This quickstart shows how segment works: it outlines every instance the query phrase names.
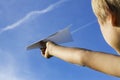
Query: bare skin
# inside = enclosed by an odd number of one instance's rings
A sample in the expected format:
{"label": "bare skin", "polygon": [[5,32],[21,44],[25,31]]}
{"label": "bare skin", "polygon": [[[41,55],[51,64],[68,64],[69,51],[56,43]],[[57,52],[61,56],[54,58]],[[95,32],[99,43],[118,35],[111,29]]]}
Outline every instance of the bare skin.
{"label": "bare skin", "polygon": [[86,66],[95,70],[111,75],[118,77],[120,77],[120,56],[114,55],[109,54],[101,52],[97,52],[89,50],[78,48],[65,47],[63,46],[57,45],[52,42],[47,42],[46,45],[46,50],[43,50],[42,54],[45,58],[49,58],[53,56],[54,56],[63,60],[67,62],[69,62],[73,64],[77,64],[82,66]]}
{"label": "bare skin", "polygon": [[[67,62],[69,62],[73,64],[77,64],[82,66],[86,66],[93,69],[104,73],[107,74],[118,77],[120,77],[120,56],[115,55],[102,52],[98,52],[85,49],[77,48],[67,47],[61,46],[49,41],[47,42],[45,42],[41,41],[40,44],[44,46],[43,47],[42,50],[41,48],[42,54],[45,58],[49,58],[53,56],[54,56],[63,60]],[[107,43],[114,49],[119,53],[120,53],[120,22],[118,21],[117,16],[112,13],[109,13],[104,24],[99,21],[99,18],[98,21],[100,25],[101,31]]]}

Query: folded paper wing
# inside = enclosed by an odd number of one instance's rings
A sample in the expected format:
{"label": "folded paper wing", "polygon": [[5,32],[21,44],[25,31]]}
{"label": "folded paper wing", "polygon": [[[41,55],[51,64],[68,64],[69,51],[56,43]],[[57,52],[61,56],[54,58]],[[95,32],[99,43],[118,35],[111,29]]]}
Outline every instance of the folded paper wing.
{"label": "folded paper wing", "polygon": [[[69,28],[65,28],[65,29],[59,31],[53,34],[42,40],[43,41],[53,41],[53,42],[58,44],[65,43],[73,41],[72,36],[69,30]],[[33,45],[28,46],[27,49],[27,50],[39,48],[43,48],[42,47],[40,44],[40,42],[41,40],[37,42],[32,44]]]}

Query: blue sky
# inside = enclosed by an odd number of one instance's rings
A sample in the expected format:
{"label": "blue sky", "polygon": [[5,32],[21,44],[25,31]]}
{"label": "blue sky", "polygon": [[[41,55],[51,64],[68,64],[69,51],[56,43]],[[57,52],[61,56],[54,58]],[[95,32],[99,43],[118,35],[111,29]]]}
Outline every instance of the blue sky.
{"label": "blue sky", "polygon": [[69,43],[62,44],[62,45],[67,46],[71,46],[90,49],[92,50],[99,51],[108,52],[112,54],[117,54],[104,40],[100,31],[99,26],[94,15],[92,11],[91,4],[91,0],[1,0],[0,5],[0,80],[104,80],[118,80],[119,78],[114,77],[95,71],[88,68],[75,65],[68,63],[54,57],[48,60],[42,57],[39,49],[28,51],[26,51],[26,46],[47,36],[59,30],[64,28],[69,25],[72,24],[70,28],[71,31],[77,31],[72,34],[74,41]]}

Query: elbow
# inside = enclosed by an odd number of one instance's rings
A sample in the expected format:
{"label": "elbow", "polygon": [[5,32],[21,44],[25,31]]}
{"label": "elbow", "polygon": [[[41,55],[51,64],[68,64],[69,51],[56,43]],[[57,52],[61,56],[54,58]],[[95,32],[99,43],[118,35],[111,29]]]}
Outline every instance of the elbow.
{"label": "elbow", "polygon": [[118,73],[116,73],[111,76],[114,76],[120,78],[120,72]]}
{"label": "elbow", "polygon": [[75,56],[74,60],[75,64],[82,66],[84,66],[85,65],[84,60],[85,56],[86,56],[84,51],[79,50],[74,53],[75,55]]}

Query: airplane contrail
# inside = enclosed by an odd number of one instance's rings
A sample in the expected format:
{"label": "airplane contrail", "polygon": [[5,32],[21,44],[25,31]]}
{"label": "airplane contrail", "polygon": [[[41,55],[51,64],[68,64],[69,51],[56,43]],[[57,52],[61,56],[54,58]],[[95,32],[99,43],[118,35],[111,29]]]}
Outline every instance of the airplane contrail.
{"label": "airplane contrail", "polygon": [[1,33],[5,31],[7,31],[13,29],[17,27],[23,23],[28,20],[33,16],[38,15],[36,14],[41,15],[47,13],[55,9],[56,8],[61,4],[67,1],[68,0],[61,0],[57,2],[48,6],[47,8],[41,10],[35,11],[33,11],[27,14],[26,16],[14,23],[5,27],[6,28],[1,29],[0,32]]}
{"label": "airplane contrail", "polygon": [[96,20],[93,21],[88,23],[78,28],[71,32],[73,34],[87,27],[88,27],[93,24],[97,22]]}

